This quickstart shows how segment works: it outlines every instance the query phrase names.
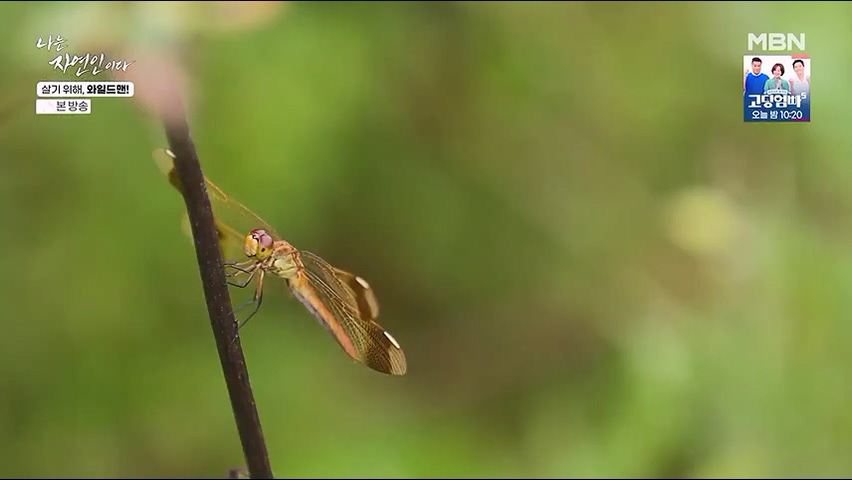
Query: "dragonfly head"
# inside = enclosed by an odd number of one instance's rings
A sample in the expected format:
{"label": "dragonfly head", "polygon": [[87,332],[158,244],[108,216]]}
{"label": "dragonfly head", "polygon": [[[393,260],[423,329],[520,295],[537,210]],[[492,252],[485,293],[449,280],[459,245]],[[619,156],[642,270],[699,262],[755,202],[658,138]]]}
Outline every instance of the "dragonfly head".
{"label": "dragonfly head", "polygon": [[244,254],[250,258],[257,258],[257,260],[263,261],[271,255],[273,251],[273,244],[274,242],[272,236],[263,229],[254,229],[245,237],[244,246]]}

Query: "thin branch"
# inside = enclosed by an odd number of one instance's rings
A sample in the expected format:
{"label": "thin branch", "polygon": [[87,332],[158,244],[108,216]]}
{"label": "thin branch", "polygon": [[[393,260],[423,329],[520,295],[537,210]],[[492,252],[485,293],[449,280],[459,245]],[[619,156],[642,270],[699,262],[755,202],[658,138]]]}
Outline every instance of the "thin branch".
{"label": "thin branch", "polygon": [[165,131],[170,148],[176,157],[175,164],[177,173],[180,179],[193,235],[205,298],[220,359],[250,478],[257,479],[273,478],[267,451],[241,346],[223,267],[223,261],[219,248],[210,201],[207,193],[203,175],[181,102],[176,100],[175,105],[180,105],[179,115],[164,116]]}

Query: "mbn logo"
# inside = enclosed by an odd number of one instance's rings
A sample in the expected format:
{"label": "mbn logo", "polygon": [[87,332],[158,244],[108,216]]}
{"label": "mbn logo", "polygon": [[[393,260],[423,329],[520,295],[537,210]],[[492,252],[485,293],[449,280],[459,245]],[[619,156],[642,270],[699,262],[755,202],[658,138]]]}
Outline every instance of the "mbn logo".
{"label": "mbn logo", "polygon": [[762,51],[782,51],[793,50],[793,46],[797,47],[799,51],[805,51],[805,34],[803,33],[797,35],[792,33],[759,33],[761,34],[748,33],[748,51],[753,51],[755,45],[760,46]]}

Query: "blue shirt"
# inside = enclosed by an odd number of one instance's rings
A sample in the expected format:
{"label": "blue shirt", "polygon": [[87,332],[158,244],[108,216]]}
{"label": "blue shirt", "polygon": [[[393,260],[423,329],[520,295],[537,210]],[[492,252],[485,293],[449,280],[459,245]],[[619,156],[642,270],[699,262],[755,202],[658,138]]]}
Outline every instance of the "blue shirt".
{"label": "blue shirt", "polygon": [[747,96],[753,94],[764,94],[764,86],[766,82],[770,78],[764,73],[755,76],[753,72],[749,72],[746,79],[745,90],[745,95]]}

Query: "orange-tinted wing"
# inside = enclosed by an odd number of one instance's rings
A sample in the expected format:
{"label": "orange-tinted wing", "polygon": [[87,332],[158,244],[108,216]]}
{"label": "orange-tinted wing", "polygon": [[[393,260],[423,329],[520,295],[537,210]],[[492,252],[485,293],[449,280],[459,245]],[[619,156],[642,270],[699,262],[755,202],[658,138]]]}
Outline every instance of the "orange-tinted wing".
{"label": "orange-tinted wing", "polygon": [[[226,261],[230,261],[243,258],[242,247],[245,236],[251,230],[255,228],[263,228],[276,238],[280,238],[276,231],[265,221],[239,202],[229,196],[209,179],[205,176],[205,182],[216,222],[222,253]],[[182,192],[179,178],[175,170],[173,153],[167,149],[155,149],[153,155],[158,167],[175,189]],[[183,231],[191,237],[191,230],[186,212],[183,219]]]}
{"label": "orange-tinted wing", "polygon": [[[307,251],[300,251],[308,280],[308,291],[302,293],[294,288],[294,294],[327,328],[348,355],[371,368],[386,374],[403,375],[407,369],[406,359],[402,349],[396,340],[377,323],[373,320],[378,312],[378,304],[372,290],[366,282],[355,276],[332,266],[319,257]],[[325,310],[330,316],[311,305],[313,295],[325,306]],[[351,281],[355,284],[354,288],[350,285]]]}

